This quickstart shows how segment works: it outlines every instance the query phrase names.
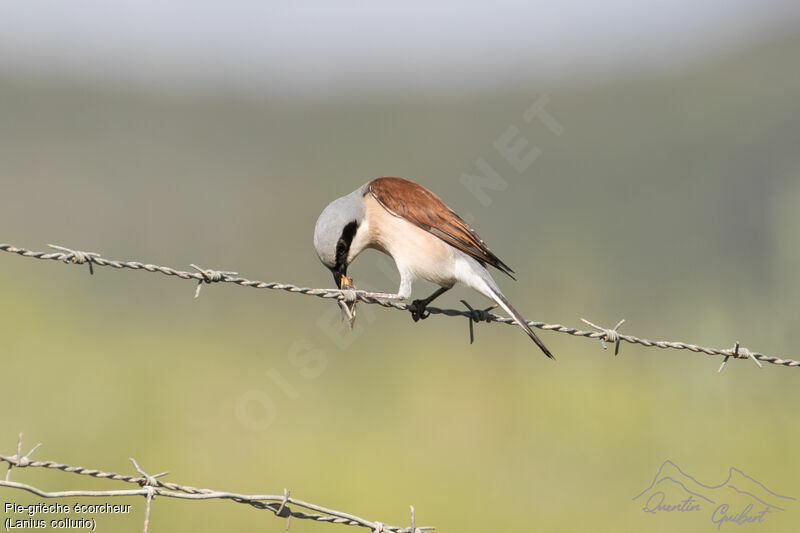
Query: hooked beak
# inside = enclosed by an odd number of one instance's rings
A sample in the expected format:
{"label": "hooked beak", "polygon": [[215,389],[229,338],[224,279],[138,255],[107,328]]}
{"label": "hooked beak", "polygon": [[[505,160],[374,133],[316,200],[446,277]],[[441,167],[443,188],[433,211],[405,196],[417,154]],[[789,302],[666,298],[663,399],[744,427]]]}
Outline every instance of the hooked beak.
{"label": "hooked beak", "polygon": [[347,267],[346,265],[342,265],[330,269],[333,275],[334,281],[338,289],[343,289],[345,284]]}

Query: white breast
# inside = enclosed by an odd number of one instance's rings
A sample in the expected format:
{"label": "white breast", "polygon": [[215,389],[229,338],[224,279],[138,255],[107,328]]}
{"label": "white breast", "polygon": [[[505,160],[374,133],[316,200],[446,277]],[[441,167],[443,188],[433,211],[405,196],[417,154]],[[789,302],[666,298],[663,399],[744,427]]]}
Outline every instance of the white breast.
{"label": "white breast", "polygon": [[445,287],[451,287],[456,281],[455,249],[435,236],[402,218],[393,215],[387,211],[371,196],[367,195],[365,199],[367,228],[362,239],[358,231],[353,246],[358,239],[360,246],[363,242],[366,247],[373,247],[393,257],[400,272],[416,278],[420,278]]}

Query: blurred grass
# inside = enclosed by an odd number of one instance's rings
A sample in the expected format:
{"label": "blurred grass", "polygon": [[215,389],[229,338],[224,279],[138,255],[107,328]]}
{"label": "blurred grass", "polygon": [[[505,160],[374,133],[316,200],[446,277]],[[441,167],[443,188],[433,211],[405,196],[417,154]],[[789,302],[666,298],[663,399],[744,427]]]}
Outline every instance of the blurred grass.
{"label": "blurred grass", "polygon": [[[314,221],[325,203],[377,175],[402,175],[425,183],[473,221],[483,237],[518,273],[519,283],[497,279],[528,318],[577,325],[580,315],[610,326],[622,315],[634,335],[727,347],[738,341],[752,349],[797,359],[800,173],[800,63],[800,39],[786,39],[667,76],[566,86],[526,87],[493,94],[416,95],[355,101],[284,101],[216,95],[163,94],[128,88],[85,87],[0,78],[1,241],[41,249],[48,242],[182,268],[193,262],[259,279],[327,287],[330,275],[318,264],[310,240]],[[466,321],[434,317],[415,326],[405,314],[361,308],[360,328],[347,337],[329,336],[319,323],[337,324],[333,304],[315,298],[210,285],[193,301],[194,284],[149,274],[66,266],[0,256],[3,453],[13,452],[16,432],[24,429],[27,443],[44,442],[36,457],[129,473],[129,455],[153,472],[169,469],[176,482],[242,492],[280,492],[286,486],[298,497],[381,521],[404,524],[414,503],[418,522],[447,531],[509,529],[707,531],[707,518],[645,515],[632,500],[668,457],[708,484],[722,482],[729,466],[737,467],[779,492],[800,497],[796,371],[735,361],[719,376],[717,358],[624,345],[617,359],[593,342],[543,332],[559,361],[550,363],[514,327],[477,325],[475,345],[467,345]],[[153,505],[152,530],[283,529],[283,521],[230,502],[191,503],[160,499]],[[492,142],[513,124],[543,151],[529,171],[520,176],[493,151]],[[510,183],[485,208],[458,182],[483,157]],[[265,430],[250,429],[237,414],[237,401],[250,390],[266,396],[276,408],[274,420]],[[11,478],[51,489],[110,485],[61,474],[15,470]],[[550,111],[566,129],[559,138],[520,115],[542,92],[551,97]],[[351,268],[359,286],[394,287],[376,265],[379,255],[367,253]],[[288,354],[299,346],[322,350],[327,364],[318,377],[307,377]],[[768,531],[793,531],[798,508],[768,517]],[[139,531],[141,514],[129,519],[102,518],[104,530]],[[476,306],[481,300],[462,290],[442,300],[452,306],[464,295]],[[321,531],[332,526],[293,522],[292,531]],[[4,490],[4,500],[29,501],[29,496]]]}

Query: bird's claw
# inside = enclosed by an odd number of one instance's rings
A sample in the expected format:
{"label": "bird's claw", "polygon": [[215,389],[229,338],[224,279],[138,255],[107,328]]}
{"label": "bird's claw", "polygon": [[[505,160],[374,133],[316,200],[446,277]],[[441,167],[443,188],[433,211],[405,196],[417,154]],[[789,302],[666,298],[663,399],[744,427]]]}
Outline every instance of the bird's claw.
{"label": "bird's claw", "polygon": [[412,317],[415,323],[421,319],[426,319],[430,314],[426,307],[428,303],[423,300],[415,300],[409,305],[408,309],[411,313]]}

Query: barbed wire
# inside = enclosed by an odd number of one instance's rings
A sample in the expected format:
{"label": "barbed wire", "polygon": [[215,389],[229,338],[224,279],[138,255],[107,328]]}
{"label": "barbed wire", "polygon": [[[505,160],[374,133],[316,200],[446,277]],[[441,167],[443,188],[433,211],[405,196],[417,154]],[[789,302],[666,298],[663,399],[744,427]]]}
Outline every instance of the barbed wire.
{"label": "barbed wire", "polygon": [[[203,284],[220,283],[230,283],[245,287],[278,290],[353,303],[357,301],[393,309],[412,312],[412,316],[419,316],[419,310],[412,304],[373,298],[363,295],[364,291],[314,288],[303,287],[286,283],[257,281],[238,276],[237,272],[207,269],[191,264],[198,272],[190,272],[147,263],[106,259],[96,252],[86,252],[48,244],[56,252],[38,252],[8,244],[0,244],[0,250],[30,258],[59,261],[74,264],[87,264],[92,275],[93,265],[158,273],[197,282],[195,293],[197,297]],[[615,344],[615,356],[619,353],[621,341],[646,347],[654,347],[663,349],[686,350],[724,358],[717,372],[722,371],[729,359],[750,359],[761,368],[761,362],[788,367],[800,368],[800,361],[772,356],[750,350],[735,342],[732,348],[723,349],[700,346],[696,344],[677,341],[663,341],[651,340],[621,333],[617,330],[626,321],[622,320],[613,328],[606,328],[584,319],[580,319],[593,330],[588,330],[537,321],[527,321],[531,327],[591,339],[599,339],[605,350],[607,342]],[[514,319],[490,313],[492,307],[484,309],[474,309],[462,300],[467,310],[426,307],[426,313],[469,318],[470,339],[473,335],[473,323],[482,322],[516,325]]]}
{"label": "barbed wire", "polygon": [[[29,492],[44,498],[109,497],[145,496],[144,533],[148,533],[152,500],[157,496],[190,500],[229,500],[272,512],[275,516],[287,519],[287,530],[292,518],[367,528],[376,533],[421,533],[435,528],[428,526],[415,526],[415,511],[411,505],[411,525],[407,527],[390,525],[377,521],[371,521],[352,514],[328,508],[292,497],[289,490],[285,488],[282,495],[259,494],[245,494],[188,486],[160,480],[169,472],[149,475],[141,468],[135,459],[129,458],[139,475],[132,475],[68,465],[52,461],[31,460],[31,455],[41,445],[38,444],[26,454],[22,454],[22,432],[17,441],[17,453],[10,456],[0,455],[0,461],[9,464],[4,481],[0,479],[0,486]],[[10,480],[11,468],[41,468],[134,484],[140,488],[123,490],[79,490],[45,491],[31,485]]]}

